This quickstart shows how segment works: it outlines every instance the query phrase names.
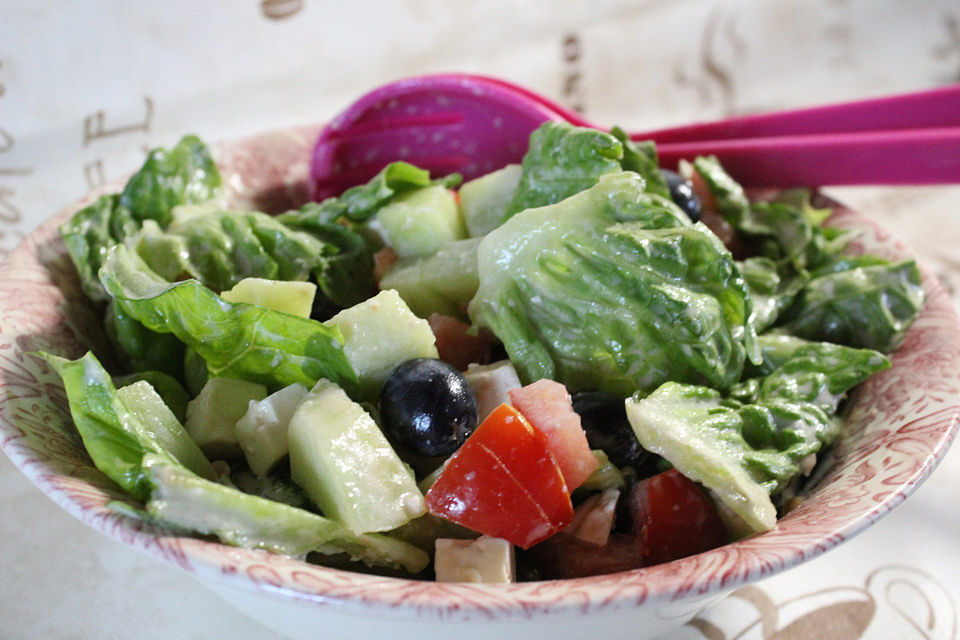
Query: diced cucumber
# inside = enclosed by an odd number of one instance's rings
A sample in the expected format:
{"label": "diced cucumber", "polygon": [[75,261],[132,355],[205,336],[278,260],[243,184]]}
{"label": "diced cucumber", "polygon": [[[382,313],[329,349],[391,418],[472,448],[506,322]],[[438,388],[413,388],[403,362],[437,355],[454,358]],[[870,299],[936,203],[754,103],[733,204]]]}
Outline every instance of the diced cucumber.
{"label": "diced cucumber", "polygon": [[375,401],[385,378],[395,366],[406,360],[423,357],[438,358],[434,335],[427,321],[416,316],[394,290],[385,290],[366,301],[341,311],[324,324],[338,328],[344,338],[343,351],[359,379],[361,392],[366,399]]}
{"label": "diced cucumber", "polygon": [[200,448],[212,459],[230,459],[242,456],[242,452],[236,436],[235,425],[246,414],[250,400],[261,401],[267,396],[267,388],[260,384],[232,378],[214,377],[207,381],[199,395],[188,404],[185,427],[190,435]]}
{"label": "diced cucumber", "polygon": [[398,197],[379,210],[369,226],[380,234],[384,242],[402,257],[431,254],[448,242],[465,238],[467,234],[462,214],[453,193],[443,185],[435,185],[413,191]]}
{"label": "diced cucumber", "polygon": [[432,312],[461,318],[465,316],[464,310],[479,288],[477,252],[481,238],[472,238],[446,244],[433,255],[401,259],[385,274],[380,283],[381,289],[395,289],[415,314],[420,317],[428,317]]}
{"label": "diced cucumber", "polygon": [[222,292],[220,296],[229,302],[238,302],[252,304],[306,318],[310,317],[317,286],[313,282],[272,280],[260,278],[243,278],[232,289]]}
{"label": "diced cucumber", "polygon": [[289,453],[287,433],[290,421],[296,409],[309,390],[301,384],[295,383],[275,392],[259,402],[250,402],[246,414],[236,422],[235,429],[236,438],[253,473],[261,477]]}
{"label": "diced cucumber", "polygon": [[429,562],[429,555],[414,546],[382,534],[355,534],[338,522],[310,512],[256,496],[246,494],[234,488],[205,480],[167,462],[160,456],[146,455],[142,466],[149,474],[154,489],[145,508],[151,517],[166,524],[216,536],[225,543],[246,548],[259,548],[294,557],[314,550],[327,554],[343,552],[370,565],[402,568],[412,573],[421,572]]}
{"label": "diced cucumber", "polygon": [[510,164],[501,169],[477,178],[462,185],[459,191],[460,201],[467,230],[471,237],[479,237],[498,227],[505,217],[507,207],[511,201],[519,183],[522,172],[521,164]]}
{"label": "diced cucumber", "polygon": [[113,377],[114,386],[118,388],[130,385],[141,380],[148,382],[181,424],[186,419],[186,407],[190,399],[189,395],[177,379],[170,375],[159,371],[144,371],[126,375]]}
{"label": "diced cucumber", "polygon": [[425,512],[425,501],[411,473],[396,454],[371,416],[358,404],[352,401],[340,387],[327,380],[321,380],[308,394],[294,414],[288,431],[291,473],[294,481],[301,486],[327,516],[341,522],[354,533],[393,530]]}
{"label": "diced cucumber", "polygon": [[162,398],[150,383],[143,379],[117,389],[117,395],[129,412],[136,418],[141,421],[154,436],[164,451],[190,470],[207,479],[212,479],[216,476],[212,465]]}

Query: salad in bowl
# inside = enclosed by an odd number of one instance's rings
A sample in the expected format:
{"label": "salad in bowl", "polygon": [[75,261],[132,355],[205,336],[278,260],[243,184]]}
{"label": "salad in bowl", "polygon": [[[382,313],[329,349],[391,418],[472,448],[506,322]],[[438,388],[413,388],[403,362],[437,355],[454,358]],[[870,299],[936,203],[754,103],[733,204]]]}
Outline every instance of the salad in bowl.
{"label": "salad in bowl", "polygon": [[652,637],[679,625],[728,591],[814,557],[858,533],[898,504],[933,470],[956,431],[960,392],[960,329],[947,294],[889,233],[864,216],[806,191],[746,194],[712,157],[693,159],[676,173],[659,170],[653,145],[632,143],[621,134],[550,124],[535,132],[523,161],[465,183],[399,162],[335,198],[311,203],[307,164],[317,127],[266,134],[209,148],[194,136],[150,154],[142,168],[112,193],[95,193],[42,226],[0,267],[0,344],[3,348],[0,446],[32,481],[72,514],[113,538],[190,571],[255,618],[294,637],[392,635],[486,637],[493,632],[580,639],[602,624],[608,637]]}
{"label": "salad in bowl", "polygon": [[119,193],[103,195],[59,228],[88,298],[102,305],[113,360],[106,365],[92,351],[76,360],[40,353],[61,376],[78,430],[95,465],[134,499],[115,508],[152,523],[216,537],[222,542],[359,569],[382,568],[425,579],[503,582],[578,577],[629,570],[674,560],[775,528],[777,518],[802,500],[804,486],[838,435],[847,391],[890,365],[888,358],[924,305],[920,274],[913,261],[843,253],[854,234],[822,225],[831,210],[815,207],[800,190],[752,201],[713,157],[698,157],[675,173],[659,168],[653,143],[634,143],[618,129],[610,133],[550,121],[535,131],[523,161],[461,185],[457,175],[436,178],[406,162],[393,162],[367,183],[276,216],[225,206],[220,176],[207,146],[190,135],[170,150],[156,149]]}

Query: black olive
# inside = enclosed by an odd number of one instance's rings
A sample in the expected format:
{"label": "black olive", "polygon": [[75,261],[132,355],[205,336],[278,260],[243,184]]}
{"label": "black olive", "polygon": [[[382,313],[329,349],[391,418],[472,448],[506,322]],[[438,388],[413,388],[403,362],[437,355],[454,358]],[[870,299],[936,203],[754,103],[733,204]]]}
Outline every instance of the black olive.
{"label": "black olive", "polygon": [[465,378],[457,369],[439,359],[419,358],[406,361],[396,366],[387,377],[380,392],[379,407],[381,423],[388,436],[400,447],[421,456],[445,456],[455,452],[477,426],[478,412],[475,397]]}
{"label": "black olive", "polygon": [[627,418],[623,397],[615,394],[602,392],[586,392],[573,395],[573,408],[580,416],[582,426],[586,434],[589,445],[592,449],[602,449],[616,467],[633,467],[641,477],[649,471],[649,467],[656,462],[657,457],[642,448]]}
{"label": "black olive", "polygon": [[693,222],[697,222],[701,218],[702,204],[700,198],[694,191],[692,183],[673,171],[666,169],[660,169],[670,191],[670,195],[673,202],[681,208]]}

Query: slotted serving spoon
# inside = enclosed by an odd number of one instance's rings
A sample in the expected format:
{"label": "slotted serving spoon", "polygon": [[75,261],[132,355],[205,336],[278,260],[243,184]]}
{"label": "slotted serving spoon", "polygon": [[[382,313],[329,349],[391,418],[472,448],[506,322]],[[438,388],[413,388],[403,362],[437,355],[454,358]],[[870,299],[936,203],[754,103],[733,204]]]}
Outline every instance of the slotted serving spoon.
{"label": "slotted serving spoon", "polygon": [[[713,153],[743,185],[775,187],[869,184],[927,184],[960,183],[960,84],[927,91],[798,110],[784,111],[631,134],[631,138],[655,140],[663,167],[675,167],[680,159]],[[579,126],[599,127],[530,90],[493,78],[460,74],[418,76],[387,84],[361,97],[323,129],[315,147],[310,169],[316,200],[341,193],[347,187],[366,181],[390,161],[404,160],[430,170],[435,176],[458,172],[468,179],[520,160],[526,150],[530,133],[546,120],[567,121]]]}

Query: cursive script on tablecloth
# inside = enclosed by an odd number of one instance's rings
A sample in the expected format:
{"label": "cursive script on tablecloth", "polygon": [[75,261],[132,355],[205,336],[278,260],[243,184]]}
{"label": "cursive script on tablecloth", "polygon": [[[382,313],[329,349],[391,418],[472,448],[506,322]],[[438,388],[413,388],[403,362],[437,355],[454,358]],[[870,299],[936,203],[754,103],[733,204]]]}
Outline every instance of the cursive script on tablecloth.
{"label": "cursive script on tablecloth", "polygon": [[[22,213],[16,202],[17,192],[13,184],[18,179],[29,175],[33,172],[31,167],[11,166],[5,163],[5,156],[13,150],[16,144],[14,136],[0,124],[0,257],[5,256],[22,236],[15,228],[23,219]],[[7,90],[0,77],[0,100],[4,97]],[[0,59],[0,72],[4,62]]]}

